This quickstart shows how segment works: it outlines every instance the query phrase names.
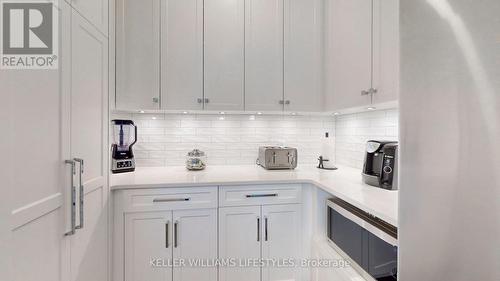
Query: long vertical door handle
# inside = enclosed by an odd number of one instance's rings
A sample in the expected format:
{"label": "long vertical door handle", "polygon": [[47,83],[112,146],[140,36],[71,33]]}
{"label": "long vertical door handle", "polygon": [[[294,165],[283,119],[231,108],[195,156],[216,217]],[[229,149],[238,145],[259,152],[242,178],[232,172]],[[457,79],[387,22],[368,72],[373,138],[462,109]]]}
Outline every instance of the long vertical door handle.
{"label": "long vertical door handle", "polygon": [[257,217],[257,241],[260,241],[260,217]]}
{"label": "long vertical door handle", "polygon": [[65,233],[65,237],[66,236],[74,235],[76,227],[75,228],[76,212],[76,189],[74,185],[74,181],[73,176],[74,176],[76,172],[75,167],[75,161],[73,160],[66,160],[65,163],[71,165],[71,229],[70,231]]}
{"label": "long vertical door handle", "polygon": [[165,248],[169,249],[169,227],[170,221],[167,221],[165,225]]}
{"label": "long vertical door handle", "polygon": [[178,221],[175,221],[174,226],[174,248],[177,248],[178,246],[178,223],[179,225]]}
{"label": "long vertical door handle", "polygon": [[265,241],[268,241],[268,219],[269,218],[265,217]]}
{"label": "long vertical door handle", "polygon": [[77,228],[75,229],[83,229],[84,225],[84,189],[82,177],[84,172],[84,160],[79,158],[73,158],[74,161],[79,163],[80,165],[79,180],[79,225],[75,227]]}

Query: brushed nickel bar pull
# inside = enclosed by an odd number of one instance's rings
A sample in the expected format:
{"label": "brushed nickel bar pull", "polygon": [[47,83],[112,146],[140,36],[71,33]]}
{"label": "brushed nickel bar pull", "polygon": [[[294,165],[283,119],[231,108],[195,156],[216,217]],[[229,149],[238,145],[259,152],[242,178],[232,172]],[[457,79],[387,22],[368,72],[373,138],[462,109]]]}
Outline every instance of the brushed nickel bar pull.
{"label": "brushed nickel bar pull", "polygon": [[190,198],[173,198],[159,199],[155,199],[157,198],[153,199],[153,203],[170,202],[178,202],[189,201],[192,199]]}
{"label": "brushed nickel bar pull", "polygon": [[268,219],[269,218],[265,217],[265,241],[268,241]]}
{"label": "brushed nickel bar pull", "polygon": [[257,241],[260,242],[260,217],[257,217]]}
{"label": "brushed nickel bar pull", "polygon": [[73,158],[74,161],[79,163],[80,164],[79,183],[79,225],[74,228],[78,229],[83,229],[84,225],[84,189],[82,177],[84,172],[84,160],[79,158]]}
{"label": "brushed nickel bar pull", "polygon": [[251,198],[268,197],[275,197],[279,195],[276,193],[272,193],[274,194],[250,194],[246,195],[246,198]]}
{"label": "brushed nickel bar pull", "polygon": [[170,221],[167,221],[165,225],[165,246],[168,250],[169,246],[169,225]]}
{"label": "brushed nickel bar pull", "polygon": [[74,181],[73,177],[76,173],[75,166],[75,161],[73,160],[66,160],[65,163],[71,165],[71,230],[65,233],[64,235],[66,236],[70,236],[75,234],[75,229],[76,229],[75,225],[76,215],[76,189],[74,185]]}
{"label": "brushed nickel bar pull", "polygon": [[177,221],[175,221],[174,226],[174,248],[177,248],[178,246],[178,226],[179,222]]}

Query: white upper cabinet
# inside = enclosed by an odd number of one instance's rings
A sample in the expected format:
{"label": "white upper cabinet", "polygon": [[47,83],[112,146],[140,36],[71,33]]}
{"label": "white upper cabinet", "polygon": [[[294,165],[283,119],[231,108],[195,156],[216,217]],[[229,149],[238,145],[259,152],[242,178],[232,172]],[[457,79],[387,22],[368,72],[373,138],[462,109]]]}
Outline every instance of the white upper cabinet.
{"label": "white upper cabinet", "polygon": [[325,92],[328,110],[337,110],[364,106],[397,100],[398,95],[399,33],[398,27],[399,23],[398,0],[327,0],[326,5],[327,16],[325,30],[325,45],[326,49],[325,56]]}
{"label": "white upper cabinet", "polygon": [[207,0],[203,2],[205,6],[204,14],[205,18],[204,35],[205,40],[204,59],[204,83],[205,109],[210,110],[244,110],[244,55],[245,37],[244,33],[245,23],[245,0]]}
{"label": "white upper cabinet", "polygon": [[373,46],[374,60],[373,65],[374,69],[373,76],[373,87],[378,91],[373,97],[374,103],[382,103],[397,100],[399,95],[399,7],[399,0],[374,0],[374,27]]}
{"label": "white upper cabinet", "polygon": [[107,36],[108,34],[108,0],[68,0],[68,2],[71,2],[72,7],[77,10],[80,14],[96,27],[100,32]]}
{"label": "white upper cabinet", "polygon": [[245,17],[245,110],[258,110],[279,111],[283,110],[283,4],[284,0],[246,0]]}
{"label": "white upper cabinet", "polygon": [[116,108],[133,110],[144,109],[159,109],[160,99],[160,0],[118,0],[116,4],[117,9],[116,40]]}
{"label": "white upper cabinet", "polygon": [[370,105],[370,97],[367,95],[361,95],[361,91],[371,88],[371,58],[372,50],[371,46],[372,18],[372,0],[327,0],[327,7],[328,14],[326,28],[327,35],[326,38],[326,93],[327,99],[332,110],[353,107],[361,105]]}
{"label": "white upper cabinet", "polygon": [[316,0],[284,0],[284,87],[285,105],[284,109],[287,111],[323,111],[324,96],[322,89],[322,24],[321,26],[323,12],[322,1]]}
{"label": "white upper cabinet", "polygon": [[367,106],[397,100],[399,72],[399,13],[398,0],[151,0],[116,0],[116,108],[126,110],[154,109],[173,110],[246,111],[252,112],[259,111],[317,112]]}
{"label": "white upper cabinet", "polygon": [[162,0],[161,31],[161,108],[173,110],[176,109],[195,110],[199,110],[203,109],[203,6],[203,0]]}

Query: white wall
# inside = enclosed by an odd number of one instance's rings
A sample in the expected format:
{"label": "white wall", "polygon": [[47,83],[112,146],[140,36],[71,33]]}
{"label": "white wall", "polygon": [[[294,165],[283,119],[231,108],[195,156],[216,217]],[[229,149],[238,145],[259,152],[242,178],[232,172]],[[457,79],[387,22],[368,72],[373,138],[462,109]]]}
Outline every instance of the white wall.
{"label": "white wall", "polygon": [[259,146],[264,145],[283,145],[296,147],[298,151],[299,165],[316,165],[318,156],[322,153],[325,132],[329,132],[333,142],[334,128],[334,118],[330,116],[316,116],[226,115],[209,115],[141,114],[122,113],[113,115],[113,119],[119,118],[132,119],[138,126],[138,142],[134,147],[137,166],[169,166],[184,165],[186,153],[195,148],[201,149],[207,153],[209,165],[254,164],[256,160]]}
{"label": "white wall", "polygon": [[336,116],[336,126],[335,147],[336,163],[360,169],[362,168],[364,160],[366,142],[371,139],[378,140],[398,140],[398,109],[374,111]]}
{"label": "white wall", "polygon": [[500,0],[471,1],[467,0],[431,0],[425,1],[401,0],[401,93],[400,98],[401,120],[401,131],[399,237],[399,279],[406,281],[449,281],[496,281],[500,280],[500,56],[499,18]]}

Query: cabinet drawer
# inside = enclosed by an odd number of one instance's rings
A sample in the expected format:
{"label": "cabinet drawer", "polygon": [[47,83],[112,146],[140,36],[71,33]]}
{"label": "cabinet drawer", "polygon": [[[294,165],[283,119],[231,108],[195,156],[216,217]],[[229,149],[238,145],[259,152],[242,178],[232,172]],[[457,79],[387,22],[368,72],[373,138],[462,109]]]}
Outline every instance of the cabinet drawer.
{"label": "cabinet drawer", "polygon": [[124,212],[151,211],[174,210],[188,209],[217,208],[217,186],[211,186],[209,187],[183,188],[162,188],[154,189],[132,190],[126,190],[121,193],[118,200],[122,201]]}
{"label": "cabinet drawer", "polygon": [[301,203],[301,185],[282,185],[263,185],[241,186],[221,186],[219,192],[219,204],[221,207],[234,206],[257,205],[280,204]]}

